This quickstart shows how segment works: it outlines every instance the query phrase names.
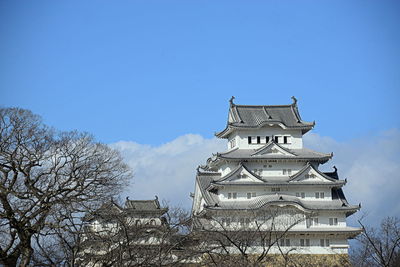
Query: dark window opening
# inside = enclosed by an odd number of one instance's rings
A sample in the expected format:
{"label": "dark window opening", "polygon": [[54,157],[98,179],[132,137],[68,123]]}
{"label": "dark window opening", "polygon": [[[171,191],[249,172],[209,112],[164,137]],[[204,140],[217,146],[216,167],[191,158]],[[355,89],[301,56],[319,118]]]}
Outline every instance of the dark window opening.
{"label": "dark window opening", "polygon": [[275,136],[274,139],[275,143],[278,143],[278,136]]}
{"label": "dark window opening", "polygon": [[261,142],[261,137],[259,136],[257,136],[257,144],[260,144]]}
{"label": "dark window opening", "polygon": [[288,136],[284,136],[284,143],[287,144],[288,142]]}
{"label": "dark window opening", "polygon": [[248,138],[248,144],[251,144],[251,139],[252,139],[250,135]]}
{"label": "dark window opening", "polygon": [[270,139],[270,137],[268,136],[266,136],[266,143],[268,143]]}

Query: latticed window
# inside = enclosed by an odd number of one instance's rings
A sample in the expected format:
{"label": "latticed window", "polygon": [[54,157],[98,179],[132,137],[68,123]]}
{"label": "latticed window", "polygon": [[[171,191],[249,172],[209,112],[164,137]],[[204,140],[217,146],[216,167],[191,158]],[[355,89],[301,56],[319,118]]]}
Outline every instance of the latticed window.
{"label": "latticed window", "polygon": [[330,240],[328,239],[320,239],[320,246],[323,247],[329,247],[330,245]]}
{"label": "latticed window", "polygon": [[329,218],[329,225],[334,226],[338,225],[338,218]]}
{"label": "latticed window", "polygon": [[231,193],[233,192],[229,192],[228,195],[228,199],[236,199],[237,197],[237,193],[235,192]]}
{"label": "latticed window", "polygon": [[236,139],[232,139],[231,141],[230,139],[230,148],[234,148],[236,145]]}
{"label": "latticed window", "polygon": [[306,247],[310,246],[310,239],[300,239],[300,246],[302,247]]}
{"label": "latticed window", "polygon": [[225,226],[229,226],[231,222],[231,220],[228,216],[227,218],[222,218],[222,225]]}
{"label": "latticed window", "polygon": [[283,137],[284,141],[283,139],[284,144],[290,144],[291,142],[291,137],[289,136],[285,136]]}
{"label": "latticed window", "polygon": [[290,246],[290,239],[280,239],[280,246],[283,246],[281,247],[286,246]]}

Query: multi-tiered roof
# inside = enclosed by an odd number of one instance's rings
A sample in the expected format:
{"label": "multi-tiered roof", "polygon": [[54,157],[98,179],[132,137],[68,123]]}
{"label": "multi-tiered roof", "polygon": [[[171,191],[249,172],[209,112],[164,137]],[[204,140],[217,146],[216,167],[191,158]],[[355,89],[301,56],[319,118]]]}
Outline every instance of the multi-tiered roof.
{"label": "multi-tiered roof", "polygon": [[[327,212],[339,212],[347,217],[359,209],[361,205],[350,205],[344,195],[342,188],[348,180],[340,180],[335,166],[333,172],[321,172],[317,166],[326,162],[332,158],[333,153],[321,153],[305,148],[301,145],[291,146],[277,141],[272,135],[262,143],[259,136],[255,147],[234,145],[226,152],[213,154],[207,161],[206,165],[199,167],[196,178],[196,192],[194,196],[193,212],[194,216],[201,216],[208,212],[221,211],[256,211],[272,205],[283,206],[287,205],[294,206],[306,213],[315,214],[322,211]],[[292,97],[293,103],[289,105],[235,105],[231,97],[227,125],[223,131],[216,133],[217,137],[232,140],[234,136],[247,131],[255,133],[264,129],[274,128],[274,132],[286,133],[296,131],[302,136],[314,127],[315,122],[306,122],[301,119],[298,109],[296,98]],[[253,169],[249,168],[249,163],[267,163],[270,162],[278,162],[282,164],[292,163],[298,164],[299,168],[292,173],[285,175],[262,175]],[[247,188],[284,188],[287,193],[264,190],[268,193],[261,193],[244,200],[227,200],[226,196],[221,196],[221,190],[234,187]],[[326,188],[329,192],[329,199],[306,199],[297,195],[292,190],[299,187],[306,188],[318,187]],[[341,227],[342,232],[352,232],[351,237],[360,232],[351,227]],[[251,140],[249,135],[249,145]]]}
{"label": "multi-tiered roof", "polygon": [[298,111],[297,102],[296,98],[292,97],[294,103],[290,105],[237,105],[233,103],[234,97],[232,97],[230,101],[230,106],[227,125],[225,129],[220,132],[216,133],[216,136],[220,138],[226,138],[235,129],[255,129],[260,128],[266,125],[278,125],[285,129],[301,129],[303,134],[314,128],[315,122],[303,122]]}

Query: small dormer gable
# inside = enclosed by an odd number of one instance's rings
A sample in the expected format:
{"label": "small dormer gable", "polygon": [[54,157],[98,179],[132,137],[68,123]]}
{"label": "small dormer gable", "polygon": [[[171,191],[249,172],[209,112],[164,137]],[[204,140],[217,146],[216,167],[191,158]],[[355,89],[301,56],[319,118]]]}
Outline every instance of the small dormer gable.
{"label": "small dormer gable", "polygon": [[305,166],[305,167],[298,172],[292,176],[289,182],[298,182],[317,183],[337,183],[338,181],[328,176],[321,172],[309,163]]}
{"label": "small dormer gable", "polygon": [[241,162],[238,167],[231,172],[217,180],[214,182],[221,183],[261,183],[265,182],[261,179],[261,177],[248,170]]}
{"label": "small dormer gable", "polygon": [[256,150],[255,151],[252,155],[253,156],[258,156],[271,154],[270,155],[292,156],[296,156],[296,155],[287,149],[277,144],[273,141],[271,141],[264,146]]}

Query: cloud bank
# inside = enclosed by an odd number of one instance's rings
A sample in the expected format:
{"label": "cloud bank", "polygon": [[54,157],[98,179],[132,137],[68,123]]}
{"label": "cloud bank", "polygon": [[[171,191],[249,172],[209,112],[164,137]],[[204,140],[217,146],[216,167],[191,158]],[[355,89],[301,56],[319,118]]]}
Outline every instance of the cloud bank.
{"label": "cloud bank", "polygon": [[150,199],[157,195],[161,199],[167,200],[173,205],[179,205],[187,208],[191,207],[191,199],[189,196],[190,192],[194,192],[194,185],[196,170],[197,166],[205,163],[208,157],[213,153],[226,150],[226,145],[224,140],[214,138],[210,139],[206,139],[199,135],[191,134],[186,134],[175,139],[175,140],[159,146],[152,146],[140,144],[134,142],[122,141],[110,145],[121,152],[127,164],[133,169],[134,173],[133,180],[129,188],[127,188],[126,193],[132,199]]}
{"label": "cloud bank", "polygon": [[[383,217],[389,215],[400,215],[400,130],[391,130],[375,136],[366,137],[346,142],[339,142],[329,137],[325,137],[310,133],[304,136],[305,146],[314,150],[324,152],[334,152],[334,158],[319,169],[330,171],[335,164],[338,169],[341,179],[348,178],[348,184],[343,188],[350,203],[355,204],[362,203],[362,213],[368,214],[367,219],[372,222],[377,222]],[[128,141],[121,141],[110,145],[122,153],[124,158],[134,171],[135,175],[131,184],[126,190],[126,194],[132,199],[150,199],[157,195],[162,199],[168,200],[173,205],[179,205],[189,208],[191,204],[190,192],[194,192],[194,181],[197,166],[205,163],[206,159],[213,153],[226,151],[226,141],[214,138],[206,139],[199,135],[188,134],[179,137],[168,143],[158,146],[151,146]]]}
{"label": "cloud bank", "polygon": [[380,133],[379,135],[360,138],[346,142],[339,142],[329,137],[322,137],[313,133],[307,134],[304,138],[305,146],[318,151],[329,152],[335,153],[333,159],[321,167],[322,170],[328,170],[335,165],[338,169],[341,179],[347,178],[348,182],[344,189],[345,194],[350,203],[357,204],[361,202],[362,206],[361,212],[352,217],[352,221],[364,214],[368,215],[365,220],[375,223],[379,221],[386,216],[400,216],[400,130],[390,130]]}

